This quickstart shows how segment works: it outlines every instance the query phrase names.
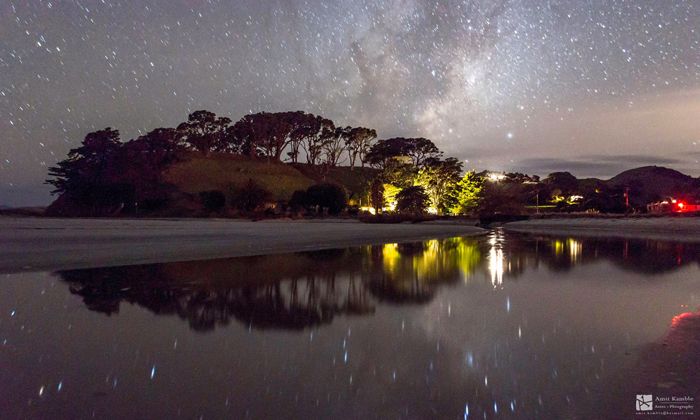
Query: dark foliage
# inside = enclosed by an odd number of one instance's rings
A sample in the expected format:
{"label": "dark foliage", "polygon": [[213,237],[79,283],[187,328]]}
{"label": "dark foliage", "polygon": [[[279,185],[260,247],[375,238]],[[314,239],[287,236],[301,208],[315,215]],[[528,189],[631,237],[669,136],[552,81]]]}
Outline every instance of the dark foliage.
{"label": "dark foliage", "polygon": [[209,191],[203,191],[199,193],[199,196],[205,209],[211,212],[220,211],[225,207],[226,203],[226,198],[223,192],[218,190],[213,190]]}
{"label": "dark foliage", "polygon": [[295,211],[299,211],[305,209],[308,205],[308,201],[306,191],[301,190],[294,191],[290,200],[288,204],[291,209]]}
{"label": "dark foliage", "polygon": [[420,186],[412,186],[403,189],[396,195],[397,203],[397,209],[400,213],[419,214],[425,213],[429,205],[430,199],[424,188]]}
{"label": "dark foliage", "polygon": [[308,188],[306,192],[306,201],[308,206],[318,207],[319,212],[324,210],[322,209],[327,209],[328,213],[332,215],[338,215],[347,205],[347,195],[344,188],[340,185],[329,183],[320,183],[322,184],[313,185]]}
{"label": "dark foliage", "polygon": [[200,110],[193,113],[188,116],[188,121],[180,124],[177,128],[177,132],[180,134],[182,142],[190,148],[202,152],[207,153],[213,151],[224,151],[231,150],[233,141],[228,130],[231,119],[224,117],[217,117],[214,113],[204,110]]}
{"label": "dark foliage", "polygon": [[419,167],[423,165],[428,158],[439,158],[442,154],[433,142],[424,138],[405,138],[399,137],[384,140],[380,140],[371,147],[366,157],[367,162],[376,167],[384,167],[388,161],[400,157],[405,157],[409,158],[414,166]]}
{"label": "dark foliage", "polygon": [[240,210],[246,212],[253,212],[272,199],[272,194],[267,190],[256,183],[250,178],[249,181],[242,187],[233,189],[231,196],[231,205]]}

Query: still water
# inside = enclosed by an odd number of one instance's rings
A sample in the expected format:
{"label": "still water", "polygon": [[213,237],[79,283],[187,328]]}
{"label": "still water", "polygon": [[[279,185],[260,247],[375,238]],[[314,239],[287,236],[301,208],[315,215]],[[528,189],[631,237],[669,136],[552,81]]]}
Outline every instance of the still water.
{"label": "still water", "polygon": [[[639,367],[654,345],[670,335],[679,319],[692,316],[700,305],[700,245],[653,241],[515,235],[494,231],[489,236],[374,246],[270,256],[69,271],[3,275],[0,287],[0,410],[3,418],[243,418],[572,418],[615,417],[634,408],[633,387],[657,382]],[[665,389],[697,389],[697,373],[678,370]]]}

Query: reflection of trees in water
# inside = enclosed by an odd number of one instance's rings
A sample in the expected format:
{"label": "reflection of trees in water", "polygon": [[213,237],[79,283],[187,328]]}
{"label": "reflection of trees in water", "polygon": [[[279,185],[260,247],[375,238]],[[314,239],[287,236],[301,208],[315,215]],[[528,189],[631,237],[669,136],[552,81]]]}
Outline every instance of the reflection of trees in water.
{"label": "reflection of trees in water", "polygon": [[227,324],[233,319],[256,328],[298,329],[330,323],[337,315],[364,315],[373,313],[378,302],[421,304],[429,302],[441,287],[472,278],[476,272],[484,272],[483,280],[500,287],[503,281],[512,281],[527,269],[542,265],[554,270],[567,271],[575,265],[607,258],[622,269],[651,274],[668,271],[699,260],[698,245],[642,240],[582,239],[520,235],[504,235],[498,232],[486,239],[456,238],[405,244],[389,244],[328,251],[179,263],[65,271],[58,273],[74,294],[80,295],[89,309],[109,314],[118,312],[122,301],[141,306],[157,314],[175,315],[187,321],[194,330],[204,331]]}
{"label": "reflection of trees in water", "polygon": [[329,323],[338,315],[362,315],[374,313],[376,300],[403,303],[423,303],[432,299],[437,285],[456,281],[464,269],[473,271],[478,263],[477,243],[462,238],[414,244],[371,246],[338,250],[220,260],[65,271],[57,273],[69,284],[71,292],[81,296],[89,309],[109,314],[118,312],[122,301],[147,308],[156,314],[176,315],[187,321],[194,330],[204,331],[227,324],[233,319],[256,328],[300,329]]}
{"label": "reflection of trees in water", "polygon": [[[234,319],[256,328],[275,328],[296,329],[328,323],[338,314],[366,314],[374,312],[374,308],[358,276],[351,274],[338,281],[334,272],[323,266],[317,273],[302,274],[293,259],[305,256],[275,257],[276,263],[287,261],[292,263],[288,270],[278,267],[281,276],[289,276],[283,280],[270,276],[270,271],[263,268],[264,259],[252,258],[199,262],[68,271],[59,273],[63,280],[69,282],[71,292],[81,296],[89,309],[110,314],[118,312],[120,303],[126,302],[142,306],[157,314],[178,316],[187,320],[193,330],[206,331],[227,323]],[[218,269],[212,271],[207,264],[218,264]],[[248,273],[244,277],[238,273]]]}
{"label": "reflection of trees in water", "polygon": [[700,244],[684,243],[644,239],[554,237],[538,235],[511,235],[506,243],[506,258],[512,262],[510,274],[516,275],[526,267],[542,264],[555,271],[567,271],[577,265],[602,260],[608,260],[623,270],[650,275],[673,271],[688,264],[700,263]]}
{"label": "reflection of trees in water", "polygon": [[380,300],[395,303],[425,303],[432,299],[437,288],[442,285],[455,283],[472,275],[482,259],[477,240],[461,238],[453,238],[442,240],[431,240],[419,243],[389,244],[371,248],[372,269],[365,273],[366,283],[374,296]]}

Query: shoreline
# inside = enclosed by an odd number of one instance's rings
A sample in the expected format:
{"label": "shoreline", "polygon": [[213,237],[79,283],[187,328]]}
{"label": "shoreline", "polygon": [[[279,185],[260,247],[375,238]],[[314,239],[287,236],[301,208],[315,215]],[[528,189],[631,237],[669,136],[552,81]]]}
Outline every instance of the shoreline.
{"label": "shoreline", "polygon": [[0,217],[0,273],[48,271],[214,259],[308,251],[397,242],[407,242],[458,236],[475,236],[485,234],[488,230],[462,223],[368,224],[352,220],[313,220],[299,221],[281,220],[253,221],[224,219],[81,219]]}
{"label": "shoreline", "polygon": [[700,242],[700,217],[665,217],[643,218],[592,218],[563,218],[533,219],[504,223],[501,227],[508,232],[555,235],[569,235],[585,237],[603,237],[629,239],[641,239],[662,240],[684,242]]}

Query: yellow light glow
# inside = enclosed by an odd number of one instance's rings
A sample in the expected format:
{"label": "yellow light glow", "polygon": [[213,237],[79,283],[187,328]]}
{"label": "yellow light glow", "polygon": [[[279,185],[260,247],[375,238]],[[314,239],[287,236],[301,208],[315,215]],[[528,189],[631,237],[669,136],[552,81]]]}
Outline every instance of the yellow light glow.
{"label": "yellow light glow", "polygon": [[369,207],[363,206],[364,207],[360,207],[360,210],[364,212],[368,212],[373,215],[377,214],[376,213],[376,211],[373,207]]}
{"label": "yellow light glow", "polygon": [[493,172],[489,172],[487,176],[488,176],[488,180],[492,182],[497,182],[501,181],[506,178],[505,174]]}
{"label": "yellow light glow", "polygon": [[499,234],[497,233],[490,237],[489,242],[490,246],[488,260],[488,268],[491,278],[491,282],[494,288],[495,288],[503,284],[503,278],[505,262],[505,257],[500,245]]}
{"label": "yellow light glow", "polygon": [[576,262],[580,259],[583,246],[581,242],[576,240],[572,238],[567,239],[567,243],[569,250],[570,257],[572,262]]}

